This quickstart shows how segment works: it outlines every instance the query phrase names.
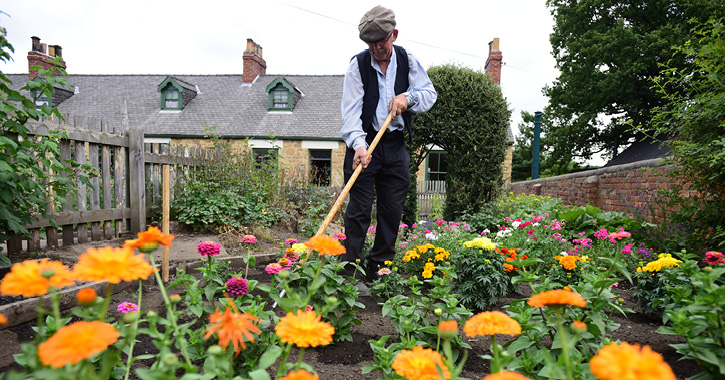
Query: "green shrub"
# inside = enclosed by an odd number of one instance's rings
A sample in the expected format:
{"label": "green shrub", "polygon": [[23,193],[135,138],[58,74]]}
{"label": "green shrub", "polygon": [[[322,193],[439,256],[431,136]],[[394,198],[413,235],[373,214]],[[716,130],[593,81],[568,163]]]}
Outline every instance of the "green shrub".
{"label": "green shrub", "polygon": [[466,248],[456,254],[454,260],[457,278],[455,282],[454,291],[458,293],[462,305],[468,308],[482,310],[487,310],[498,303],[501,298],[506,296],[514,290],[510,277],[504,270],[505,258],[500,254],[493,251],[486,251],[475,248]]}

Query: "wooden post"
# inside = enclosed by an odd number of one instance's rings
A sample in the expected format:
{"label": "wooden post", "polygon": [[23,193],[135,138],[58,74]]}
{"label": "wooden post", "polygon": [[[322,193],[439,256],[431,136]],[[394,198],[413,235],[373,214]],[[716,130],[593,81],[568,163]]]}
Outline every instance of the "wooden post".
{"label": "wooden post", "polygon": [[[72,224],[67,224],[62,226],[63,247],[64,246],[74,245],[74,230]],[[67,139],[63,139],[60,144],[61,160],[67,160],[71,159],[71,141]],[[65,202],[62,207],[63,212],[73,212],[73,202],[72,193],[68,191],[65,198]],[[71,165],[66,163],[66,167]],[[64,173],[63,176],[69,176]]]}
{"label": "wooden post", "polygon": [[145,207],[146,201],[145,197],[144,144],[143,142],[144,136],[143,130],[137,129],[128,129],[129,143],[129,151],[128,155],[129,165],[129,176],[128,180],[130,193],[129,198],[131,213],[131,232],[135,234],[144,231],[146,226],[146,212]]}
{"label": "wooden post", "polygon": [[[92,187],[90,194],[90,208],[95,211],[100,209],[100,202],[101,186],[104,185],[99,177],[96,176],[90,179]],[[99,164],[99,146],[95,143],[89,143],[89,162],[100,174],[101,168]],[[92,241],[98,241],[103,239],[100,222],[91,222],[91,233]],[[100,129],[100,124],[98,120],[94,119],[90,119],[88,123],[88,131],[91,136]]]}
{"label": "wooden post", "polygon": [[[114,161],[113,165],[114,171],[113,175],[114,185],[113,191],[114,195],[114,208],[125,208],[127,199],[126,194],[127,186],[124,184],[127,183],[126,172],[125,148],[117,146],[113,148],[114,150]],[[117,219],[115,222],[115,228],[114,235],[117,237],[126,230],[125,226],[128,221],[124,219]],[[121,135],[120,131],[114,128],[114,133],[119,135]]]}
{"label": "wooden post", "polygon": [[[101,158],[102,184],[103,182],[102,191],[103,201],[102,208],[107,210],[112,208],[112,186],[113,186],[111,178],[111,148],[109,145],[103,144],[101,148]],[[112,239],[114,236],[112,229],[112,223],[110,219],[103,222],[103,235],[105,239]],[[101,131],[104,135],[109,133],[109,126],[107,122],[101,120]]]}
{"label": "wooden post", "polygon": [[[165,235],[169,233],[170,225],[169,217],[170,205],[170,167],[168,164],[163,166],[163,190],[162,223],[162,231]],[[162,246],[162,279],[164,283],[169,281],[169,246]]]}
{"label": "wooden post", "polygon": [[[86,201],[87,192],[86,185],[78,179],[77,181],[78,189],[78,194],[76,199],[77,211],[87,211],[87,199]],[[81,164],[86,163],[86,154],[85,143],[81,141],[75,141],[75,161]],[[85,223],[78,223],[76,228],[77,234],[77,241],[79,244],[87,242],[88,238],[87,227]],[[74,119],[74,127],[78,129],[83,129],[83,118],[76,116]]]}

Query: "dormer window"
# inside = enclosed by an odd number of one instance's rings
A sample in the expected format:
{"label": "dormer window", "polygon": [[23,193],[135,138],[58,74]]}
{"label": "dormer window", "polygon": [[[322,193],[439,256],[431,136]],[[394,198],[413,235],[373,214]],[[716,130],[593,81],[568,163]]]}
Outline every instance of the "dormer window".
{"label": "dormer window", "polygon": [[283,77],[278,77],[265,88],[268,95],[268,111],[292,111],[296,103],[303,94],[293,85]]}
{"label": "dormer window", "polygon": [[181,111],[197,94],[197,88],[193,85],[192,85],[172,76],[168,76],[157,88],[157,91],[160,92],[160,109],[162,110]]}

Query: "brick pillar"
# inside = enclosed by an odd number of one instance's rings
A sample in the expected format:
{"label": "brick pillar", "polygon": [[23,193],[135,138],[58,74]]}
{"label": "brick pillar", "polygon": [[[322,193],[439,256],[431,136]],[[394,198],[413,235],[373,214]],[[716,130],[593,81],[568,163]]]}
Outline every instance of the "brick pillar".
{"label": "brick pillar", "polygon": [[501,76],[502,54],[499,48],[499,38],[494,38],[493,41],[489,42],[489,53],[488,57],[486,61],[485,68],[486,73],[489,74],[494,84],[501,85]]}
{"label": "brick pillar", "polygon": [[252,83],[258,75],[262,75],[266,73],[266,62],[262,57],[262,47],[256,43],[251,39],[247,39],[247,47],[243,54],[243,83]]}

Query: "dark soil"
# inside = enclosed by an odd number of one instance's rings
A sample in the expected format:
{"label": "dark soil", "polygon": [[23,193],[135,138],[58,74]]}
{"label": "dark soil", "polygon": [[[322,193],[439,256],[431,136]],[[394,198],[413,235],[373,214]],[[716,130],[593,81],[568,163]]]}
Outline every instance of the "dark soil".
{"label": "dark soil", "polygon": [[[382,377],[379,371],[361,375],[362,367],[373,362],[373,353],[368,342],[386,335],[392,335],[389,344],[397,336],[390,319],[382,316],[381,307],[373,297],[361,297],[360,300],[366,307],[357,314],[362,323],[352,328],[353,342],[337,342],[325,347],[310,348],[305,351],[304,361],[312,366],[323,380],[341,380],[345,379],[366,380],[374,380]],[[614,320],[621,325],[614,335],[612,339],[647,345],[662,355],[672,368],[678,379],[683,379],[700,372],[699,366],[692,360],[683,360],[669,344],[685,342],[680,337],[659,334],[654,331],[661,325],[661,320],[636,313],[625,316],[613,315]],[[472,347],[462,376],[471,379],[480,379],[489,373],[489,360],[480,359],[479,355],[490,354],[488,338],[478,338],[466,340]],[[3,348],[1,356],[11,355],[19,350],[19,342],[30,341],[35,336],[32,327],[35,323],[27,323],[0,331],[0,344]],[[297,237],[300,242],[307,240],[282,226],[269,231],[272,238],[267,241],[260,239],[257,253],[276,253],[280,251],[279,242],[292,237]],[[145,285],[143,291],[143,308],[150,309],[163,310],[163,302],[158,291],[153,285]],[[135,347],[135,355],[155,353],[156,349],[149,340],[141,340]],[[264,265],[258,265],[250,271],[250,278],[265,282],[270,281],[270,275],[263,271]],[[137,289],[129,289],[113,296],[112,306],[125,301],[133,301],[133,294]],[[620,296],[625,299],[625,306],[635,309],[636,302],[633,297],[633,289],[619,288]],[[22,370],[16,363],[5,367],[0,367],[0,374],[10,369]],[[505,298],[496,308],[511,302],[515,298]],[[152,364],[148,361],[138,361],[137,366],[147,366]],[[228,251],[233,251],[234,244],[224,244]],[[294,351],[290,356],[290,361],[294,361],[298,358]],[[177,288],[172,292],[177,292],[183,288]],[[242,252],[229,253],[242,255]],[[112,313],[117,313],[114,307]]]}

